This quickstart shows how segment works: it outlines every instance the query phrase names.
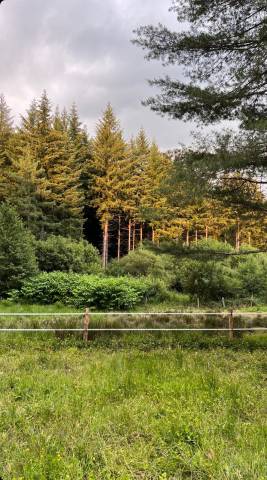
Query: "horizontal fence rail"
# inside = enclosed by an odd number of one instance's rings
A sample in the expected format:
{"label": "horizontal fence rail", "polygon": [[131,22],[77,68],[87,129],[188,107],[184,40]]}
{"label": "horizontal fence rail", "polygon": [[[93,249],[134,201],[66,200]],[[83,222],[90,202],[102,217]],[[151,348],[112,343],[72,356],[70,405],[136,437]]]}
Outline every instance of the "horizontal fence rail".
{"label": "horizontal fence rail", "polygon": [[[251,316],[266,317],[267,319],[267,312],[215,312],[97,312],[91,311],[87,313],[94,316],[193,316],[219,316],[228,317],[230,314],[234,317],[247,317]],[[0,313],[0,317],[19,316],[23,316],[27,317],[31,316],[40,317],[44,316],[47,317],[58,317],[62,316],[71,317],[75,316],[80,317],[86,314],[85,312],[53,313],[41,313],[35,312],[27,313],[23,312],[23,313],[18,312],[12,313]]]}
{"label": "horizontal fence rail", "polygon": [[[226,311],[220,312],[97,312],[91,311],[87,308],[84,312],[66,312],[60,313],[50,312],[42,313],[28,312],[0,313],[0,317],[57,317],[74,317],[81,318],[83,322],[82,326],[78,328],[59,328],[55,327],[31,328],[26,327],[22,328],[4,327],[0,328],[0,333],[27,333],[48,332],[57,333],[64,332],[83,333],[83,337],[84,341],[88,341],[89,332],[228,332],[230,340],[234,338],[234,332],[267,332],[267,326],[261,326],[237,327],[234,321],[238,318],[267,318],[267,312],[236,312],[232,310],[227,312]],[[193,317],[220,317],[228,320],[228,327],[187,327],[182,326],[178,328],[170,327],[101,327],[94,327],[90,326],[91,317],[102,317],[108,316],[127,317]]]}
{"label": "horizontal fence rail", "polygon": [[[229,332],[230,328],[165,328],[142,328],[134,327],[132,328],[88,328],[88,332],[162,332],[181,332],[185,331],[206,332],[214,332],[218,331]],[[0,332],[84,332],[84,328],[0,328]],[[267,331],[267,327],[242,327],[230,329],[233,331]]]}

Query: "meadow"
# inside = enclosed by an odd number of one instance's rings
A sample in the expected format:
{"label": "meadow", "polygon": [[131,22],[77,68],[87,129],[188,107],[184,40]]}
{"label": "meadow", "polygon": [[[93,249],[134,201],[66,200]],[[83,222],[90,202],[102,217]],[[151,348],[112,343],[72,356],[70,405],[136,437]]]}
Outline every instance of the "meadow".
{"label": "meadow", "polygon": [[117,337],[97,337],[86,344],[79,338],[69,337],[61,339],[49,334],[20,335],[3,334],[0,339],[0,378],[1,400],[0,423],[0,477],[6,480],[136,480],[182,480],[186,479],[201,480],[265,480],[267,476],[266,455],[267,426],[266,421],[266,407],[267,339],[265,335],[247,335],[230,343],[225,336],[185,336],[135,333]]}

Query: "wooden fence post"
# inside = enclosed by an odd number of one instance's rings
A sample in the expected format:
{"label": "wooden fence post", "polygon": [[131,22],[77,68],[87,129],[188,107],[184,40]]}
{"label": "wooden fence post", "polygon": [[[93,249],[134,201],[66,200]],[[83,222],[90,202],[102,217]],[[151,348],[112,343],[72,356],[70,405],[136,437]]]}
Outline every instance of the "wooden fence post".
{"label": "wooden fence post", "polygon": [[83,339],[86,343],[88,340],[88,331],[89,323],[90,319],[89,310],[90,309],[86,308],[84,316],[83,327]]}
{"label": "wooden fence post", "polygon": [[233,311],[231,308],[229,318],[229,339],[232,340],[233,340],[234,336],[234,318]]}

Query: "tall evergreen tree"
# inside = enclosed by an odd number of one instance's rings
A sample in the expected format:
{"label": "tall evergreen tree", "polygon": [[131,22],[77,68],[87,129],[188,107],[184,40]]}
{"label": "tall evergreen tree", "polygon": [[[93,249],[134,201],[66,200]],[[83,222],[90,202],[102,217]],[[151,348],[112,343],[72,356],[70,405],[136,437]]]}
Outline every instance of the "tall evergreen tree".
{"label": "tall evergreen tree", "polygon": [[14,208],[7,204],[1,202],[0,209],[0,288],[0,295],[6,294],[12,289],[19,288],[25,279],[37,273],[37,264],[34,249],[32,236],[26,229]]}
{"label": "tall evergreen tree", "polygon": [[142,224],[145,220],[142,211],[142,207],[146,193],[145,176],[150,154],[150,145],[145,132],[143,128],[141,128],[136,138],[131,141],[128,155],[126,173],[125,177],[126,182],[125,187],[127,185],[123,204],[123,208],[128,218],[128,251],[135,248],[136,240],[136,228],[139,223],[140,227],[141,235],[142,238]]}
{"label": "tall evergreen tree", "polygon": [[82,235],[83,217],[82,213],[83,207],[83,195],[80,187],[80,171],[76,163],[67,134],[60,129],[58,130],[54,128],[46,138],[45,153],[40,163],[45,171],[45,175],[48,182],[49,200],[51,203],[46,211],[46,214],[50,224],[47,227],[50,233],[55,233],[76,238],[80,238]]}
{"label": "tall evergreen tree", "polygon": [[11,163],[13,152],[13,148],[14,146],[12,142],[13,138],[13,122],[11,114],[11,111],[6,102],[4,95],[1,94],[0,97],[0,200],[5,198],[7,194],[6,187],[7,189],[6,181],[6,177],[8,169]]}
{"label": "tall evergreen tree", "polygon": [[72,148],[72,150],[77,166],[80,170],[81,174],[80,179],[83,191],[84,196],[88,199],[90,198],[90,163],[92,155],[92,144],[89,138],[86,128],[82,126],[79,116],[76,104],[73,103],[71,110],[68,116],[68,132]]}
{"label": "tall evergreen tree", "polygon": [[98,216],[102,225],[103,237],[102,263],[104,268],[107,266],[109,251],[109,224],[115,213],[121,209],[121,184],[120,182],[121,168],[126,155],[126,145],[124,141],[121,129],[110,104],[109,104],[106,109],[102,118],[99,122],[97,126],[96,136],[93,143],[93,155],[91,167],[92,171],[92,186],[93,198],[91,204],[96,207]]}
{"label": "tall evergreen tree", "polygon": [[44,172],[40,167],[34,156],[30,145],[20,147],[19,152],[13,159],[8,174],[8,181],[9,187],[8,200],[15,208],[27,228],[38,237],[43,228],[44,218],[42,208],[44,205],[45,199],[48,194],[47,187],[48,187],[48,183],[44,176]]}
{"label": "tall evergreen tree", "polygon": [[170,208],[166,194],[164,190],[164,184],[171,172],[171,159],[165,154],[161,153],[155,141],[151,145],[143,176],[143,179],[145,187],[142,200],[141,209],[143,218],[149,223],[154,233],[156,227],[160,226],[162,219],[170,214]]}

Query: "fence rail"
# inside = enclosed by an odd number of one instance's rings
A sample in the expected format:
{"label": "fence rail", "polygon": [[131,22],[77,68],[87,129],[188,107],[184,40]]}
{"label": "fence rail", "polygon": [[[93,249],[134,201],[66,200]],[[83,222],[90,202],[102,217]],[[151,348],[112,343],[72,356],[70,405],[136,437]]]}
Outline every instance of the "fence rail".
{"label": "fence rail", "polygon": [[[88,311],[89,314],[95,316],[193,316],[219,316],[228,317],[230,314],[234,317],[247,317],[251,316],[266,317],[267,319],[267,312],[238,312],[233,311],[229,312],[113,312],[100,312]],[[49,317],[57,317],[64,316],[71,317],[75,316],[80,317],[85,315],[85,311],[81,312],[71,312],[57,313],[53,312],[43,313],[35,312],[26,313],[28,312],[2,313],[0,311],[0,317],[18,316],[22,316],[29,317],[29,316],[40,317],[44,316]]]}
{"label": "fence rail", "polygon": [[[228,312],[90,312],[88,308],[82,312],[72,312],[57,313],[53,312],[41,313],[28,312],[0,313],[0,317],[80,317],[83,321],[83,325],[79,328],[14,328],[0,328],[0,333],[23,333],[52,332],[56,333],[63,332],[70,332],[83,333],[83,337],[84,341],[88,341],[88,336],[90,332],[228,332],[230,340],[234,338],[234,332],[267,332],[267,327],[252,326],[246,327],[235,327],[235,318],[248,318],[259,317],[267,318],[267,312],[235,312],[232,310]],[[100,316],[149,317],[165,316],[172,317],[220,317],[228,319],[228,327],[183,327],[179,328],[155,327],[130,327],[124,328],[90,327],[91,316]]]}

